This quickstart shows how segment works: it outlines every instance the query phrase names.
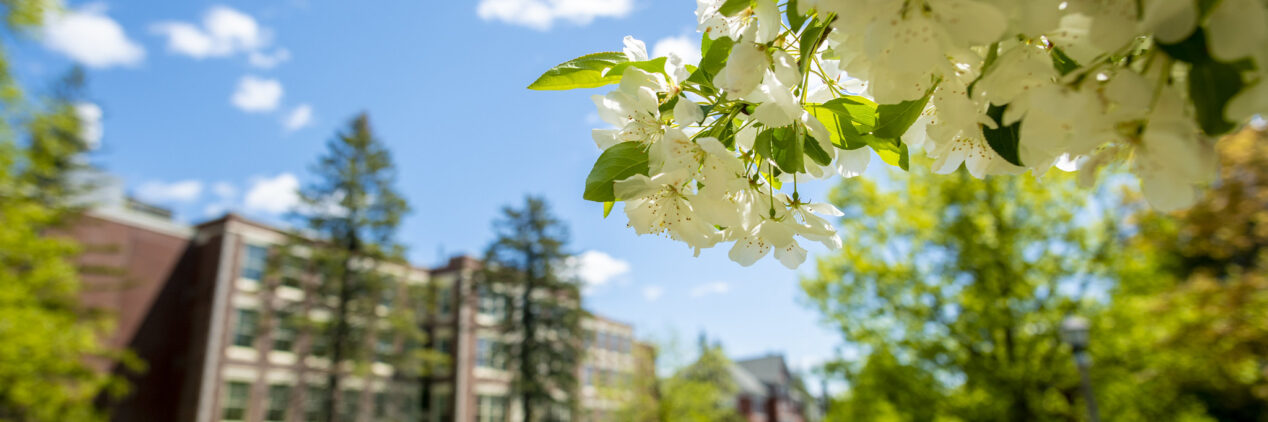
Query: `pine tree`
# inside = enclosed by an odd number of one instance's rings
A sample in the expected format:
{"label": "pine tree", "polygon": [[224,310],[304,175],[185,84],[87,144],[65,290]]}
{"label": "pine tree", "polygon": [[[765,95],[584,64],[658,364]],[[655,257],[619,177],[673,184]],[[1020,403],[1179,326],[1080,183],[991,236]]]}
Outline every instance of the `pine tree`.
{"label": "pine tree", "polygon": [[576,409],[577,369],[583,356],[580,322],[584,314],[580,307],[580,288],[575,280],[562,275],[565,263],[570,256],[566,249],[568,234],[566,224],[552,215],[546,200],[529,196],[521,208],[504,207],[502,218],[494,223],[496,238],[485,252],[481,291],[505,301],[507,312],[504,319],[503,334],[509,340],[499,354],[508,358],[513,376],[513,391],[517,394],[524,421],[559,420],[565,407],[569,413]]}
{"label": "pine tree", "polygon": [[[391,278],[378,271],[379,265],[386,262],[403,263],[403,247],[396,242],[395,235],[403,215],[409,211],[407,203],[394,189],[396,174],[389,151],[372,133],[368,117],[362,114],[353,119],[347,129],[328,142],[328,151],[312,169],[318,180],[300,190],[301,206],[298,212],[314,240],[304,242],[311,251],[310,268],[322,278],[316,290],[317,297],[335,297],[330,320],[324,324],[313,324],[319,328],[317,340],[332,363],[323,400],[325,419],[335,421],[346,397],[340,393],[347,368],[363,372],[374,360],[380,339],[387,338],[391,350],[399,351],[404,348],[402,339],[419,337],[421,330],[417,323],[391,324],[375,312],[386,290],[398,288]],[[399,311],[412,312],[414,306],[395,306]]]}

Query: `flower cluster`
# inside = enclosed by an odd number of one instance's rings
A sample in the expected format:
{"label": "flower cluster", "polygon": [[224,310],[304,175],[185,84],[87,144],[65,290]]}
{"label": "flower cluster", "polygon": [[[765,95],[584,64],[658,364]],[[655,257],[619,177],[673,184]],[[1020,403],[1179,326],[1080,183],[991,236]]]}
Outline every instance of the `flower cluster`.
{"label": "flower cluster", "polygon": [[675,56],[650,58],[643,42],[627,36],[623,52],[591,54],[559,65],[534,82],[532,89],[587,88],[619,83],[617,90],[592,97],[600,115],[613,128],[593,130],[594,143],[603,151],[586,182],[586,199],[606,203],[605,212],[621,201],[630,224],[639,234],[655,233],[684,242],[697,251],[731,241],[730,258],[747,266],[772,252],[780,262],[793,269],[806,259],[800,240],[817,241],[832,249],[842,246],[828,217],[842,215],[834,206],[802,200],[797,190],[799,179],[860,176],[874,154],[887,163],[906,169],[912,151],[928,155],[935,173],[951,173],[963,167],[975,177],[1030,173],[1037,178],[1053,168],[1079,172],[1084,183],[1095,183],[1097,170],[1124,161],[1140,179],[1143,193],[1154,208],[1172,210],[1191,206],[1215,176],[1214,138],[1268,111],[1268,7],[1260,0],[800,0],[697,0],[702,59],[690,64]]}

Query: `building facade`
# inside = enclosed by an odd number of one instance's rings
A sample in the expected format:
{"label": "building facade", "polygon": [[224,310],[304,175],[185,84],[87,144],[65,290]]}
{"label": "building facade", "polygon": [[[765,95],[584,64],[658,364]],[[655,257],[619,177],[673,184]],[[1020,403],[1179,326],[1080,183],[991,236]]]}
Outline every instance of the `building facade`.
{"label": "building facade", "polygon": [[[202,422],[229,421],[318,421],[323,415],[326,380],[332,365],[322,352],[321,341],[286,316],[298,312],[315,321],[330,319],[330,311],[314,294],[319,275],[301,273],[278,284],[265,283],[265,266],[272,248],[287,240],[283,231],[233,214],[192,226],[178,224],[157,210],[128,202],[89,211],[68,233],[86,246],[81,265],[116,268],[123,277],[85,274],[84,304],[113,313],[118,325],[109,345],[131,350],[148,364],[144,373],[128,375],[133,385],[133,393],[111,406],[112,420]],[[511,377],[497,350],[502,339],[495,325],[501,310],[472,284],[479,262],[469,257],[455,257],[439,269],[381,262],[375,267],[403,289],[416,285],[428,288],[435,300],[422,305],[386,295],[379,307],[412,306],[426,316],[422,325],[429,341],[421,345],[407,345],[398,339],[376,338],[368,348],[398,352],[407,347],[429,347],[449,358],[424,377],[405,376],[386,362],[375,361],[343,378],[337,421],[515,421],[519,419],[510,386]],[[609,395],[601,387],[629,377],[634,367],[632,326],[595,316],[582,324],[592,335],[585,364],[580,369],[582,413],[572,420],[600,420],[619,404],[620,395]]]}
{"label": "building facade", "polygon": [[789,370],[782,356],[778,355],[769,355],[755,358],[735,361],[730,368],[732,377],[738,388],[735,404],[736,408],[745,419],[751,422],[811,422],[820,420],[819,404],[805,389],[800,379]]}

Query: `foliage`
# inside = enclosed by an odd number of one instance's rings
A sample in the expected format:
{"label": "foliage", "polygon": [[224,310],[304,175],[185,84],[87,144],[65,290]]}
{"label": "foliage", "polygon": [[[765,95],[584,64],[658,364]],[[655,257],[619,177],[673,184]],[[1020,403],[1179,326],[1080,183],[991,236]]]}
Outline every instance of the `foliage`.
{"label": "foliage", "polygon": [[[918,169],[881,182],[857,179],[844,182],[831,193],[832,202],[843,206],[842,222],[847,244],[868,245],[819,259],[818,275],[801,283],[810,301],[841,334],[864,355],[862,359],[833,361],[826,369],[850,382],[852,395],[831,412],[841,420],[932,420],[940,417],[967,420],[1052,420],[1076,417],[1082,405],[1078,394],[1078,380],[1069,350],[1060,342],[1056,329],[1067,314],[1087,312],[1087,291],[1106,288],[1115,255],[1114,224],[1096,213],[1068,176],[1052,175],[1042,183],[1030,178],[988,178],[980,181],[963,172],[940,178],[925,178]],[[893,203],[921,204],[914,207],[892,208]]]}
{"label": "foliage", "polygon": [[[415,376],[426,366],[419,355],[406,344],[419,344],[424,337],[414,303],[400,299],[417,295],[403,280],[396,280],[385,267],[388,262],[404,265],[403,248],[394,238],[401,218],[410,208],[394,187],[396,174],[389,151],[373,133],[367,116],[363,114],[353,119],[347,128],[328,142],[327,154],[321,157],[313,168],[318,180],[300,190],[301,204],[295,213],[306,223],[307,235],[315,236],[315,240],[293,239],[285,249],[274,255],[280,260],[292,259],[297,246],[309,250],[308,261],[301,273],[315,272],[319,278],[309,292],[320,298],[333,298],[329,321],[308,324],[332,362],[339,362],[363,373],[374,360],[390,361],[402,368],[413,368]],[[325,420],[334,421],[343,396],[340,392],[345,370],[329,371],[323,404]],[[397,298],[389,313],[380,312],[384,296]]]}
{"label": "foliage", "polygon": [[501,218],[493,223],[496,238],[485,251],[480,287],[481,293],[501,301],[506,311],[502,317],[501,332],[504,343],[500,351],[505,358],[512,376],[512,390],[518,396],[524,421],[553,420],[562,416],[552,413],[562,405],[575,411],[578,384],[576,371],[583,357],[581,320],[583,316],[578,280],[563,276],[565,263],[570,256],[566,248],[568,234],[566,224],[551,213],[548,203],[542,198],[526,197],[522,208],[504,207]]}
{"label": "foliage", "polygon": [[681,369],[663,382],[660,412],[662,421],[690,421],[694,422],[717,421],[740,421],[744,420],[735,410],[733,401],[738,389],[732,377],[731,364],[720,346],[712,346],[702,343],[700,354],[696,361]]}
{"label": "foliage", "polygon": [[1114,305],[1098,322],[1097,330],[1104,333],[1096,339],[1094,352],[1100,357],[1098,374],[1107,399],[1107,418],[1115,420],[1152,420],[1187,417],[1196,420],[1268,420],[1268,344],[1268,225],[1268,145],[1263,132],[1249,129],[1224,139],[1219,146],[1222,180],[1194,208],[1171,216],[1138,209],[1133,218],[1134,235],[1128,239],[1128,248],[1134,252],[1122,266],[1119,285],[1114,292]]}
{"label": "foliage", "polygon": [[[735,399],[738,389],[732,374],[731,363],[720,346],[708,344],[702,337],[695,360],[686,364],[667,377],[659,377],[653,372],[636,372],[634,382],[637,386],[634,399],[626,404],[617,414],[616,420],[639,422],[663,421],[668,422],[691,421],[741,421],[745,419],[735,410]],[[653,394],[638,394],[648,390]]]}
{"label": "foliage", "polygon": [[[54,235],[77,217],[79,210],[73,205],[76,186],[69,180],[73,171],[81,169],[87,146],[81,135],[81,123],[74,109],[82,82],[77,71],[61,83],[51,99],[23,119],[20,133],[28,139],[22,144],[15,142],[8,118],[0,121],[0,186],[0,287],[0,355],[0,421],[80,421],[105,420],[94,402],[101,399],[110,400],[127,392],[126,380],[105,370],[120,362],[125,369],[138,370],[143,365],[127,352],[107,349],[103,338],[113,328],[109,316],[80,306],[81,270],[75,263],[81,246],[69,239]],[[4,100],[6,109],[19,105],[22,99],[12,96]],[[10,4],[10,19],[25,19],[14,15],[23,11]]]}
{"label": "foliage", "polygon": [[687,63],[677,56],[650,58],[644,43],[627,35],[623,51],[589,54],[551,68],[528,87],[540,90],[577,89],[619,84],[616,90],[593,98],[602,119],[613,127],[591,132],[601,153],[585,183],[584,199],[604,203],[605,216],[619,201],[636,233],[666,235],[697,250],[732,241],[730,258],[746,266],[770,253],[790,268],[803,263],[806,254],[796,237],[838,247],[835,230],[813,214],[835,215],[833,208],[800,199],[798,179],[861,175],[873,151],[888,164],[908,170],[912,153],[924,150],[935,173],[950,174],[963,165],[975,177],[1029,172],[1039,177],[1055,166],[1070,170],[1076,163],[1089,182],[1105,164],[1129,160],[1149,203],[1161,211],[1190,207],[1215,176],[1213,138],[1244,124],[1256,113],[1268,113],[1268,9],[1265,0],[919,0],[897,1],[843,0],[699,0],[696,12],[702,37],[699,63]]}

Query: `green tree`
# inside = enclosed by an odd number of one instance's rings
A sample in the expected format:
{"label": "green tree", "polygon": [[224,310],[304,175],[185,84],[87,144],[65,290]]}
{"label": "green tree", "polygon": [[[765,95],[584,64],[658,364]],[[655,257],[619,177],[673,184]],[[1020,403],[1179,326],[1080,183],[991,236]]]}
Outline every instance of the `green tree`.
{"label": "green tree", "polygon": [[852,246],[817,261],[818,275],[801,282],[809,301],[865,358],[838,361],[828,367],[857,387],[846,405],[855,419],[928,420],[940,415],[976,421],[1053,420],[1075,418],[1082,410],[1077,378],[1069,350],[1058,338],[1058,323],[1068,314],[1085,312],[1087,291],[1108,284],[1115,248],[1114,225],[1088,205],[1098,197],[1079,191],[1065,175],[1049,174],[1044,179],[995,177],[977,181],[964,172],[934,179],[915,171],[881,180],[848,179],[831,192],[831,201],[843,210],[843,242]]}
{"label": "green tree", "polygon": [[567,259],[571,256],[567,251],[568,232],[566,224],[553,215],[545,199],[528,196],[521,208],[504,207],[501,218],[492,224],[496,237],[485,252],[479,293],[502,303],[494,307],[505,309],[502,328],[504,338],[513,340],[504,343],[498,354],[506,357],[513,376],[512,388],[518,397],[523,419],[530,422],[541,420],[559,420],[564,407],[570,412],[576,411],[577,372],[583,357],[581,319],[585,316],[582,310],[579,285],[574,278],[565,276]]}
{"label": "green tree", "polygon": [[[81,96],[82,72],[74,71],[58,85],[48,100],[22,114],[13,111],[26,108],[19,90],[7,73],[6,61],[0,56],[0,101],[7,113],[0,120],[0,287],[0,355],[0,421],[82,421],[103,420],[105,415],[94,405],[94,400],[114,398],[126,392],[128,386],[122,378],[102,369],[121,361],[127,369],[139,369],[140,365],[131,355],[104,346],[104,335],[112,329],[109,316],[82,306],[78,298],[82,287],[76,260],[82,246],[57,234],[78,216],[80,211],[74,204],[75,184],[70,181],[71,172],[81,168],[87,147],[74,103]],[[39,18],[52,9],[49,2],[5,2],[3,9],[9,29],[25,30],[39,24]],[[17,137],[26,138],[20,145]]]}
{"label": "green tree", "polygon": [[[384,324],[384,317],[376,312],[385,294],[398,288],[397,282],[379,269],[386,262],[404,263],[403,248],[394,238],[402,216],[410,210],[407,203],[395,190],[396,173],[388,149],[373,135],[367,115],[361,114],[351,121],[348,128],[327,143],[327,152],[312,169],[317,179],[300,190],[301,204],[297,212],[315,241],[303,242],[311,251],[311,266],[322,278],[316,290],[317,297],[334,297],[333,308],[329,322],[317,324],[320,348],[335,364],[328,373],[323,415],[328,422],[339,418],[337,410],[343,407],[342,380],[347,374],[343,367],[350,367],[354,371],[364,371],[374,361],[376,352],[403,350],[402,337],[415,338],[421,336],[421,328],[409,318],[410,323]],[[394,308],[411,313],[417,307],[405,305]]]}
{"label": "green tree", "polygon": [[1106,399],[1107,420],[1185,420],[1268,421],[1268,315],[1268,136],[1262,130],[1246,129],[1219,142],[1221,179],[1193,209],[1169,215],[1150,211],[1130,195],[1125,208],[1132,211],[1131,236],[1125,241],[1132,254],[1124,257],[1110,310],[1097,321],[1093,346],[1100,370],[1094,373]]}
{"label": "green tree", "polygon": [[678,348],[678,338],[674,336],[664,339],[656,350],[649,347],[643,353],[658,353],[653,357],[659,357],[658,348],[669,354],[670,365],[682,365],[667,376],[658,376],[654,369],[657,363],[654,359],[641,360],[652,367],[636,371],[631,382],[632,388],[626,389],[631,395],[616,413],[613,420],[632,422],[668,422],[741,421],[745,420],[736,410],[738,387],[734,377],[733,364],[726,356],[721,346],[709,344],[702,333],[692,360]]}
{"label": "green tree", "polygon": [[661,384],[656,372],[657,356],[657,347],[641,343],[636,343],[632,351],[634,359],[634,369],[628,385],[619,386],[619,398],[625,400],[623,406],[615,413],[614,420],[626,422],[655,422],[661,420]]}
{"label": "green tree", "polygon": [[676,371],[673,375],[662,381],[659,411],[659,420],[668,422],[687,421],[691,422],[720,421],[741,421],[745,419],[735,410],[736,395],[739,389],[733,377],[732,364],[725,354],[721,346],[708,344],[702,336],[699,346],[699,354],[695,361]]}

